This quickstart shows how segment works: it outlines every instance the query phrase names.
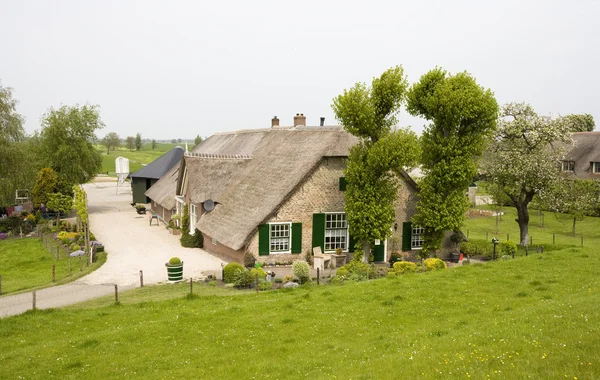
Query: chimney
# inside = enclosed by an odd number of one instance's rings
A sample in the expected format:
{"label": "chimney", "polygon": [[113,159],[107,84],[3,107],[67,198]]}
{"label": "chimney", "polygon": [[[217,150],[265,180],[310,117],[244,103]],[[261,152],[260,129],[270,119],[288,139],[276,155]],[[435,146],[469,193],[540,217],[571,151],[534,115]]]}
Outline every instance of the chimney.
{"label": "chimney", "polygon": [[324,126],[325,118],[326,117],[320,117],[320,126],[322,127]]}
{"label": "chimney", "polygon": [[276,117],[275,115],[271,121],[271,126],[272,128],[280,126],[279,125],[279,120],[277,116]]}
{"label": "chimney", "polygon": [[302,115],[304,114],[299,114],[297,113],[295,117],[294,115],[294,127],[301,126],[306,126],[306,116]]}

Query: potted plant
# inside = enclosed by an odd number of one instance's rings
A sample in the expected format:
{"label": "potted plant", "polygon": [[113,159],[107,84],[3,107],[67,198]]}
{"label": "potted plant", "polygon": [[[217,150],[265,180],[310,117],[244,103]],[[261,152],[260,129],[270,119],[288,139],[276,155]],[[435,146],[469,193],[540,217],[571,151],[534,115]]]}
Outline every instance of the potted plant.
{"label": "potted plant", "polygon": [[146,212],[146,207],[144,205],[140,204],[136,204],[136,206],[135,207],[138,214],[145,214]]}
{"label": "potted plant", "polygon": [[183,262],[177,257],[172,257],[165,265],[167,268],[168,280],[172,282],[183,281]]}
{"label": "potted plant", "polygon": [[170,220],[168,224],[168,228],[169,232],[173,235],[180,235],[181,231],[179,227],[172,221],[174,220]]}
{"label": "potted plant", "polygon": [[339,267],[345,265],[347,255],[343,254],[342,248],[336,248],[335,253],[336,254],[332,254],[332,258],[331,262],[335,267]]}

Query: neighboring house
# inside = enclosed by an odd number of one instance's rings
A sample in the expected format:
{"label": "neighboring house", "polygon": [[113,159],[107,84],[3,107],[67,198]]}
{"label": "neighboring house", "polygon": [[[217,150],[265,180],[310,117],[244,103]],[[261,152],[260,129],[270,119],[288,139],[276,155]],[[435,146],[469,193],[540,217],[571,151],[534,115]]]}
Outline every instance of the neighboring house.
{"label": "neighboring house", "polygon": [[575,178],[586,179],[590,178],[595,179],[600,179],[600,132],[576,132],[572,134],[574,145],[566,155],[561,164],[561,171],[570,174]]}
{"label": "neighboring house", "polygon": [[[191,232],[196,228],[204,234],[204,249],[243,263],[244,252],[251,252],[260,262],[289,262],[318,246],[326,253],[333,253],[339,247],[346,253],[351,253],[354,246],[344,211],[344,193],[346,182],[343,173],[350,147],[357,142],[356,138],[337,126],[305,127],[303,115],[297,115],[294,127],[278,127],[278,119],[273,119],[273,128],[221,133],[211,136],[185,155],[179,166],[174,168],[146,193],[152,200],[151,206],[157,213],[170,217],[174,213],[181,213],[185,204],[189,205]],[[405,250],[418,249],[422,243],[420,238],[421,230],[406,223],[416,210],[416,184],[405,172],[396,210],[396,222],[392,231]],[[386,242],[382,242],[374,248],[375,261],[387,261]]]}
{"label": "neighboring house", "polygon": [[145,192],[170,170],[181,161],[184,153],[184,149],[178,146],[177,146],[164,154],[141,169],[130,175],[132,185],[133,203],[149,203],[150,199],[145,194]]}

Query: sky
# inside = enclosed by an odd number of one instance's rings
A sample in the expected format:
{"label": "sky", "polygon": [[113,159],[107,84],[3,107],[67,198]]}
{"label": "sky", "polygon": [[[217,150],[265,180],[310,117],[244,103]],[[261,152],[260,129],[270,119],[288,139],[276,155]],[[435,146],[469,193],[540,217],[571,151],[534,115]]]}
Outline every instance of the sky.
{"label": "sky", "polygon": [[[272,116],[278,116],[282,125],[292,125],[295,113],[305,114],[309,125],[318,125],[321,116],[327,125],[338,124],[331,109],[332,99],[357,82],[368,82],[390,67],[402,64],[411,84],[437,65],[452,73],[468,71],[480,85],[493,91],[499,103],[522,101],[530,103],[539,114],[591,113],[600,124],[600,76],[594,74],[600,67],[600,0],[546,1],[458,1],[353,1],[305,0],[300,2],[255,0],[251,1],[61,0],[0,0],[0,81],[3,86],[13,88],[19,111],[26,119],[25,128],[28,134],[40,129],[40,118],[51,107],[89,103],[99,105],[105,128],[98,132],[99,137],[115,131],[123,138],[139,132],[145,138],[161,139],[206,137],[218,132],[269,127]],[[419,135],[427,121],[409,116],[403,109],[398,125],[409,126]]]}

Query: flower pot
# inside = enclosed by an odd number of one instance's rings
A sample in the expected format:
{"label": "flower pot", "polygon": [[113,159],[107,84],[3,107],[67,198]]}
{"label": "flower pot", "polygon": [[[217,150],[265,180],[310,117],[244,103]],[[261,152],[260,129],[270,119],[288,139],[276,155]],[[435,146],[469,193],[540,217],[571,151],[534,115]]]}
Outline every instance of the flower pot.
{"label": "flower pot", "polygon": [[181,264],[177,265],[169,265],[165,268],[167,268],[168,280],[174,282],[183,280],[183,261]]}

